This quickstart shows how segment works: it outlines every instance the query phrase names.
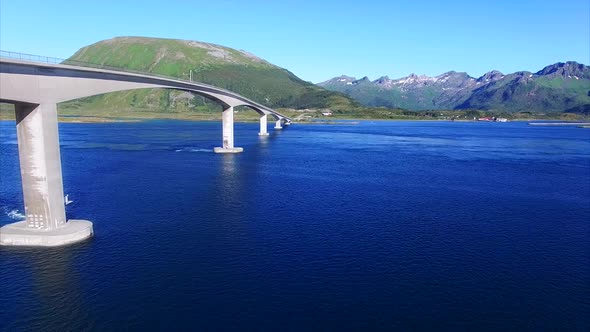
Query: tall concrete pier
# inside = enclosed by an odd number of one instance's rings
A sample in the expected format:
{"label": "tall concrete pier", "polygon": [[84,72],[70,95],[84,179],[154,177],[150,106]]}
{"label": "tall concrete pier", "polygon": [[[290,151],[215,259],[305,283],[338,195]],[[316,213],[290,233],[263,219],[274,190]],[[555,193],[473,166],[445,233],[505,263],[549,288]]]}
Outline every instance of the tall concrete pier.
{"label": "tall concrete pier", "polygon": [[223,110],[222,115],[222,147],[215,147],[214,150],[215,153],[238,153],[243,152],[243,148],[239,147],[234,147],[234,108],[230,106]]}
{"label": "tall concrete pier", "polygon": [[260,130],[258,135],[261,136],[268,136],[269,134],[267,130],[267,119],[268,115],[267,114],[263,114],[260,118]]}
{"label": "tall concrete pier", "polygon": [[282,121],[281,119],[277,119],[275,125],[274,129],[275,128],[276,129],[280,129],[284,128],[282,126]]}
{"label": "tall concrete pier", "polygon": [[72,220],[66,223],[58,130],[56,104],[52,103],[38,104],[16,103],[15,108],[19,156],[26,220],[0,228],[0,245],[49,246],[58,246],[80,241],[92,236],[93,232],[92,222],[82,220]]}
{"label": "tall concrete pier", "polygon": [[62,226],[66,223],[59,141],[56,104],[46,104],[38,105],[21,103],[15,105],[17,134],[23,193],[25,205],[25,213],[27,217],[27,227],[38,229],[54,229]]}

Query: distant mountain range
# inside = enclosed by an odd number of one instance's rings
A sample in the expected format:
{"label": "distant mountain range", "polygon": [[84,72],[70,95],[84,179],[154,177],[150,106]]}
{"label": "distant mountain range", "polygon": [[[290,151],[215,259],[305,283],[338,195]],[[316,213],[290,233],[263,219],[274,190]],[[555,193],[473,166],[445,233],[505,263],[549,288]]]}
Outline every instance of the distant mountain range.
{"label": "distant mountain range", "polygon": [[450,71],[435,77],[411,75],[398,79],[391,79],[385,76],[373,81],[365,77],[358,79],[347,76],[337,77],[319,84],[327,89],[344,93],[364,105],[376,107],[401,108],[412,110],[470,109],[489,110],[504,112],[572,112],[588,114],[590,110],[590,67],[576,62],[567,62],[550,65],[535,73],[523,71],[510,74],[504,74],[498,71],[491,71],[478,78],[474,78],[463,72]]}

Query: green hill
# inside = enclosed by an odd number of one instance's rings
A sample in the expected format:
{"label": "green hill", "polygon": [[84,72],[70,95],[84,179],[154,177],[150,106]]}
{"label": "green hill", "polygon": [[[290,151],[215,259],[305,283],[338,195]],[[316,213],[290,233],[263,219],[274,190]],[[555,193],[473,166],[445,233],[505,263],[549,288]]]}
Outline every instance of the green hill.
{"label": "green hill", "polygon": [[[302,80],[287,70],[276,66],[247,52],[213,44],[194,41],[137,37],[117,37],[84,47],[71,56],[68,61],[80,61],[99,65],[164,75],[184,79],[189,79],[191,71],[193,80],[228,89],[272,108],[319,108],[348,109],[356,104],[342,94],[332,92]],[[79,109],[108,111],[110,115],[120,112],[125,113],[138,111],[159,112],[212,112],[219,107],[201,97],[189,93],[162,89],[146,89],[120,92],[90,97],[65,103],[59,108],[68,113]]]}

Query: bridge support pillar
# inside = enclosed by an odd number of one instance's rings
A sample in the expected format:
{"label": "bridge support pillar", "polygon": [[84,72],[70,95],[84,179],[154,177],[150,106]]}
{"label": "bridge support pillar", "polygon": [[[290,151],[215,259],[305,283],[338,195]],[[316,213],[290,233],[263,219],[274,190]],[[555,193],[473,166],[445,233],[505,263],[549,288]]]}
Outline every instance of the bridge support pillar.
{"label": "bridge support pillar", "polygon": [[71,220],[66,222],[57,118],[56,103],[34,104],[17,103],[15,107],[19,156],[26,220],[0,227],[0,245],[43,246],[58,246],[81,241],[93,235],[92,223],[85,220]]}
{"label": "bridge support pillar", "polygon": [[239,147],[234,147],[234,110],[231,106],[223,110],[222,117],[222,147],[215,147],[214,150],[215,153],[238,153],[243,152],[243,148]]}
{"label": "bridge support pillar", "polygon": [[267,130],[267,114],[265,114],[260,117],[260,131],[258,135],[261,136],[268,136],[269,134]]}
{"label": "bridge support pillar", "polygon": [[275,129],[280,129],[284,128],[282,126],[282,119],[278,119],[275,124],[274,130]]}

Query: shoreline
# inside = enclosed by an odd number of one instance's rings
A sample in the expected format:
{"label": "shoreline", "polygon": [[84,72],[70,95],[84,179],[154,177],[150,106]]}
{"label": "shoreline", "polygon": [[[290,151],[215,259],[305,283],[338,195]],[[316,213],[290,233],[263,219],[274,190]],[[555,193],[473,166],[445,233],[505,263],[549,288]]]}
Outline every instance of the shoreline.
{"label": "shoreline", "polygon": [[[334,121],[295,122],[292,124],[319,125],[358,125],[362,122],[450,122],[467,123],[471,122],[475,123],[479,121],[475,121],[426,120],[401,119],[341,119]],[[58,123],[92,124],[132,123],[136,123],[161,120],[172,121],[208,122],[220,122],[220,119],[185,119],[163,118],[147,118],[145,119],[94,119],[66,121],[59,119]],[[590,128],[590,123],[586,122],[569,122],[556,124],[548,123],[527,123],[530,125],[542,127],[544,126],[551,127],[571,127]],[[237,120],[233,123],[256,123],[256,121],[241,120]],[[14,122],[16,119],[0,119],[0,122]],[[537,121],[539,120],[514,120],[510,122],[518,122]]]}
{"label": "shoreline", "polygon": [[[160,120],[183,121],[206,122],[214,122],[221,121],[221,118],[209,117],[114,117],[92,116],[62,115],[58,117],[58,123],[82,123],[86,124],[99,123],[133,123]],[[342,125],[351,124],[357,125],[361,122],[408,122],[412,121],[419,122],[459,122],[463,123],[470,122],[482,122],[464,119],[453,120],[445,119],[382,119],[360,118],[337,118],[321,118],[314,121],[293,121],[294,124],[329,125]],[[586,127],[590,126],[590,122],[586,121],[573,121],[569,122],[562,119],[513,119],[508,122],[529,122],[529,125],[542,126],[581,126]],[[235,119],[235,123],[257,123],[259,119]],[[0,118],[0,121],[15,121],[15,118]],[[533,122],[535,121],[554,121],[552,122]]]}

